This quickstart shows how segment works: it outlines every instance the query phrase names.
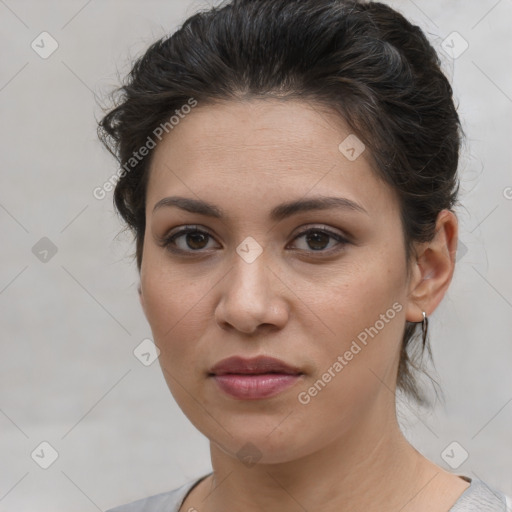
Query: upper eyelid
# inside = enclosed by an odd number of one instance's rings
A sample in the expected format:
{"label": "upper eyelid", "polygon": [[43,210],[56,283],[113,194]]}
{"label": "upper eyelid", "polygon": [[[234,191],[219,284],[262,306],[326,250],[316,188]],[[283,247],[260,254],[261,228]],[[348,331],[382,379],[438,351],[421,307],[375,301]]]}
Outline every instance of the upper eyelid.
{"label": "upper eyelid", "polygon": [[[174,229],[169,231],[161,238],[167,238],[178,235],[182,235],[188,231],[196,231],[201,232],[207,234],[215,239],[215,235],[211,233],[208,229],[200,225],[193,224],[189,225],[179,226],[174,233]],[[342,231],[337,233],[335,230],[337,228],[332,228],[323,224],[317,224],[304,227],[297,228],[297,233],[294,233],[293,236],[298,236],[303,234],[311,230],[317,230],[326,232],[331,233],[338,236],[348,238],[349,236],[348,234]]]}

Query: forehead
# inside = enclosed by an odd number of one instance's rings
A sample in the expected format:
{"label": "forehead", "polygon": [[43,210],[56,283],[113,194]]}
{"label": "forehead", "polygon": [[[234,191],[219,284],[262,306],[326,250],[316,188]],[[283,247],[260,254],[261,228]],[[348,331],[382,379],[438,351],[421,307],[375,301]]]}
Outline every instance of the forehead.
{"label": "forehead", "polygon": [[[167,195],[179,194],[206,199],[233,200],[244,196],[248,201],[270,202],[284,196],[298,198],[307,195],[339,195],[356,200],[368,211],[382,208],[385,203],[388,209],[396,207],[396,198],[390,186],[378,178],[372,168],[373,162],[367,148],[354,160],[354,152],[347,154],[345,140],[357,142],[350,129],[339,116],[318,105],[297,100],[254,99],[245,101],[236,101],[199,105],[165,136],[155,149],[151,166],[148,187],[148,208]],[[358,146],[354,149],[358,152],[363,148]]]}

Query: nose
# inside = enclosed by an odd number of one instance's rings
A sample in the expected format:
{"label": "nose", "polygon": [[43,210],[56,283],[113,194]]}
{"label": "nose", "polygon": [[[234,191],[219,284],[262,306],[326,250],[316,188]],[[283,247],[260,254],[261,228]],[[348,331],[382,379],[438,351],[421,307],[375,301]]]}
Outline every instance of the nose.
{"label": "nose", "polygon": [[225,330],[233,329],[246,334],[252,334],[265,329],[281,329],[285,326],[289,316],[289,303],[287,299],[289,292],[286,286],[271,267],[265,257],[261,254],[255,261],[248,263],[235,253],[233,267],[224,280],[221,297],[215,311],[215,318],[218,325]]}

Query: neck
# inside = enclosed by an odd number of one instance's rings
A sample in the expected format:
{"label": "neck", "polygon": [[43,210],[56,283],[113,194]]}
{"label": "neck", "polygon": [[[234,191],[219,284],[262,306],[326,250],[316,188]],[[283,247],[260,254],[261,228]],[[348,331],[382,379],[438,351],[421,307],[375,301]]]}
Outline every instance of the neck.
{"label": "neck", "polygon": [[408,442],[401,432],[394,415],[386,424],[371,422],[366,422],[367,428],[361,425],[317,451],[301,458],[277,464],[257,464],[249,468],[211,443],[212,466],[214,471],[210,489],[205,492],[208,496],[202,504],[201,511],[214,512],[225,510],[243,510],[249,512],[265,510],[279,510],[283,512],[292,512],[321,509],[325,512],[345,510],[358,511],[377,509],[383,512],[400,510],[417,495],[419,490],[437,475],[435,466],[418,453]]}

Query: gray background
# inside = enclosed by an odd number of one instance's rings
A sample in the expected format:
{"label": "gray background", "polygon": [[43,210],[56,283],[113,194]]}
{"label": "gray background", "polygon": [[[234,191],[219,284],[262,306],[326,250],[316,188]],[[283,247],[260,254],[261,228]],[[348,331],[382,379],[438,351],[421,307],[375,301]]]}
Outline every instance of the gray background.
{"label": "gray background", "polygon": [[[173,488],[210,470],[208,443],[190,424],[172,400],[157,362],[145,367],[132,352],[151,333],[139,306],[136,290],[137,278],[130,240],[113,212],[110,195],[100,202],[91,193],[115,172],[116,164],[96,140],[95,128],[102,111],[97,106],[129,68],[130,61],[158,37],[176,28],[186,17],[208,3],[188,0],[148,1],[80,0],[72,1],[0,0],[1,48],[0,91],[1,143],[0,221],[2,252],[0,271],[1,358],[0,369],[0,512],[92,512]],[[423,454],[450,470],[441,453],[454,440],[470,455],[454,472],[480,478],[512,495],[512,328],[511,221],[512,207],[511,142],[512,98],[510,21],[512,17],[512,0],[458,1],[398,0],[390,3],[419,24],[442,53],[444,67],[453,82],[467,136],[461,167],[463,208],[458,209],[461,242],[455,278],[447,295],[431,319],[431,337],[439,380],[447,400],[430,411],[418,411],[401,402],[400,417],[406,434]],[[44,31],[48,31],[60,47],[44,60],[30,45]],[[454,31],[467,41],[468,49],[455,58],[441,49],[443,39],[459,54],[464,44]],[[52,455],[42,442],[49,442],[59,456],[46,470],[39,466]],[[43,253],[49,246],[43,237],[50,239],[58,251]],[[460,458],[463,453],[457,445],[451,457]]]}

